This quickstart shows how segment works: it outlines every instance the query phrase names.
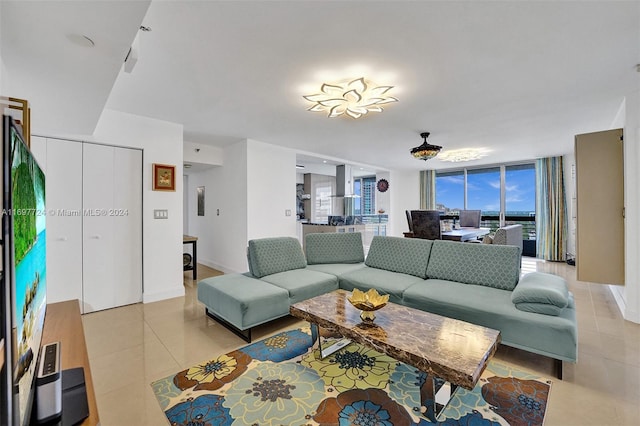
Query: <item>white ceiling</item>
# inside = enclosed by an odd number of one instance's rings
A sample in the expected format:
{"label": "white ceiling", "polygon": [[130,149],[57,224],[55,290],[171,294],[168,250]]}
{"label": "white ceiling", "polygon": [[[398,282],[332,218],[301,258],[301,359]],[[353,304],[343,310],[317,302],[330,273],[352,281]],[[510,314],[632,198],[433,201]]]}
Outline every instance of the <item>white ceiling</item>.
{"label": "white ceiling", "polygon": [[[149,5],[151,0],[124,2],[87,0],[79,1],[12,1],[2,0],[0,4],[1,24],[0,53],[3,65],[2,82],[2,95],[30,100],[32,112],[32,131],[50,135],[59,134],[92,134],[130,46]],[[89,48],[83,36],[91,38],[96,45]]]}
{"label": "white ceiling", "polygon": [[[97,112],[104,106],[105,89],[115,80],[106,107],[183,124],[186,141],[222,146],[247,138],[382,169],[416,170],[427,168],[459,167],[459,163],[445,163],[435,159],[425,163],[411,158],[409,150],[422,142],[419,132],[431,131],[430,142],[451,149],[478,147],[491,149],[490,155],[469,164],[508,162],[572,152],[573,135],[609,128],[625,95],[640,88],[640,75],[635,69],[640,60],[640,2],[532,2],[332,1],[152,1],[142,20],[148,2],[84,2],[82,9],[74,2],[20,2],[40,31],[25,36],[41,49],[26,52],[37,56],[27,63],[40,68],[38,74],[27,79],[39,92],[26,98],[44,97],[49,110],[54,100],[60,111],[59,124],[72,117],[86,127],[95,126]],[[330,119],[321,113],[305,111],[311,105],[301,96],[316,92],[324,81],[365,76],[382,85],[393,85],[397,102],[357,120],[344,117]],[[85,34],[93,29],[104,35],[104,42],[119,46],[107,61],[63,55],[70,47],[55,45],[50,41],[69,32]],[[138,61],[131,74],[112,71],[121,59],[123,42],[131,43],[140,23],[153,29],[139,34]],[[5,38],[7,17],[17,11],[2,1],[2,57],[12,82],[19,52],[8,52]],[[80,79],[76,90],[59,94],[58,80]],[[105,54],[101,38],[87,55]],[[84,114],[68,114],[73,105],[83,105]],[[101,74],[86,80],[86,73]]]}

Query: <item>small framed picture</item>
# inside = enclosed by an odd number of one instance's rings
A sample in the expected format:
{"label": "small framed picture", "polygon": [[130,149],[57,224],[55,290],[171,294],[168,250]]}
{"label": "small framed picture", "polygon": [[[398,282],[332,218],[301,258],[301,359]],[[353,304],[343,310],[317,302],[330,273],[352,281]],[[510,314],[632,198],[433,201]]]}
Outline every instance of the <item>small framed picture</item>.
{"label": "small framed picture", "polygon": [[161,164],[153,163],[153,191],[176,191],[175,180],[175,165],[169,165]]}

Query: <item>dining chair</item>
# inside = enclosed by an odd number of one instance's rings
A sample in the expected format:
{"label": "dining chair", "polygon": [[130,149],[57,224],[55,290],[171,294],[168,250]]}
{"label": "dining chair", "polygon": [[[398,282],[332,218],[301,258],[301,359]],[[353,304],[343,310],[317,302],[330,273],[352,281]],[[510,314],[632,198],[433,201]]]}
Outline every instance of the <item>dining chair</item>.
{"label": "dining chair", "polygon": [[461,210],[459,213],[459,227],[468,227],[479,228],[481,220],[481,210]]}
{"label": "dining chair", "polygon": [[413,231],[414,238],[431,239],[429,240],[442,239],[442,234],[440,218],[440,212],[436,210],[412,210],[410,213],[412,221]]}
{"label": "dining chair", "polygon": [[409,232],[413,232],[413,226],[411,212],[410,210],[405,210],[408,226]]}

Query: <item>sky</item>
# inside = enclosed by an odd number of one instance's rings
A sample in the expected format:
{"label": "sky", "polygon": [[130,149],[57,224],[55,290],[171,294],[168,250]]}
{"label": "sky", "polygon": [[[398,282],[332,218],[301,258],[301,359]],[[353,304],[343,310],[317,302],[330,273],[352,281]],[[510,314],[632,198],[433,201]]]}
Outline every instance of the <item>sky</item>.
{"label": "sky", "polygon": [[[489,169],[468,170],[467,175],[468,209],[479,209],[485,212],[500,212],[500,171],[498,167]],[[506,213],[515,212],[535,212],[535,170],[532,164],[530,168],[507,168],[505,177],[506,193]],[[454,175],[446,173],[436,177],[436,204],[443,204],[450,209],[464,209],[464,177],[463,172]]]}

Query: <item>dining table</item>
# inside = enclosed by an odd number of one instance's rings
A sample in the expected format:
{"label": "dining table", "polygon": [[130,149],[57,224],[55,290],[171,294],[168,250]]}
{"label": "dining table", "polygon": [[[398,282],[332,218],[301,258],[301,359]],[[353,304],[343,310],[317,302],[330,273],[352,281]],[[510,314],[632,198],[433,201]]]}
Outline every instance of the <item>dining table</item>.
{"label": "dining table", "polygon": [[489,228],[462,227],[461,227],[460,228],[442,232],[442,240],[462,241],[463,242],[477,239],[487,234],[492,230]]}

